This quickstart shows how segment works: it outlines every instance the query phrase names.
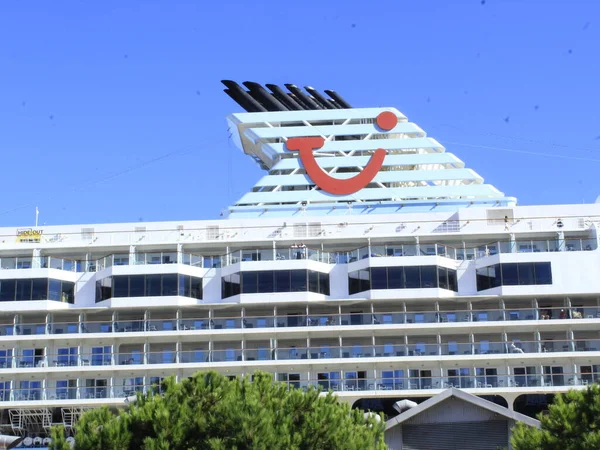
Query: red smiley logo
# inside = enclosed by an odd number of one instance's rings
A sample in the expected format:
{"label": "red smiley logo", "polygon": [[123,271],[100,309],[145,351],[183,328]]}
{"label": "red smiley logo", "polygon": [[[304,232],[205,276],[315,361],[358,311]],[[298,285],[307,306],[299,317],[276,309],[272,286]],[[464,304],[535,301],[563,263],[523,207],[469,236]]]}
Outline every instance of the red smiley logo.
{"label": "red smiley logo", "polygon": [[[366,187],[374,178],[382,166],[386,154],[386,150],[380,148],[375,151],[364,168],[362,172],[351,178],[347,179],[340,179],[332,177],[319,166],[312,151],[323,147],[325,140],[321,137],[300,137],[298,138],[290,138],[286,143],[287,149],[291,151],[299,151],[299,155],[305,170],[307,174],[317,186],[327,193],[338,195],[346,195],[354,193]],[[398,122],[398,119],[394,113],[387,111],[379,114],[375,120],[379,128],[388,131],[394,128]]]}

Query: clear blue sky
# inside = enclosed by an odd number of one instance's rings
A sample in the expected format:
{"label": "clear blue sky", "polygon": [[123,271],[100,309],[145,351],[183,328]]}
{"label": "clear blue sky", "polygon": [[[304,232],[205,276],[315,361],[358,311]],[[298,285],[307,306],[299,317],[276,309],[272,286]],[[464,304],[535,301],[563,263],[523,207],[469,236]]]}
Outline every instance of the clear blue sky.
{"label": "clear blue sky", "polygon": [[593,202],[600,190],[600,1],[584,0],[331,1],[174,1],[68,1],[54,2],[8,1],[0,3],[0,151],[1,157],[0,226],[33,225],[35,205],[40,207],[40,224],[175,220],[217,218],[220,211],[247,191],[261,175],[260,169],[229,142],[225,116],[241,109],[222,92],[221,79],[305,85],[337,90],[354,106],[395,106],[500,190],[519,199],[520,204]]}

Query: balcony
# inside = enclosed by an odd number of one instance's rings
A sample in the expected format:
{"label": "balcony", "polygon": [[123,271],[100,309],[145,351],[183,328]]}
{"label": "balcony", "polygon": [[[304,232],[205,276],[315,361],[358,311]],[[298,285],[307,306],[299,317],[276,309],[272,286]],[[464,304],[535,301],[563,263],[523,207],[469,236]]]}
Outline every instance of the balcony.
{"label": "balcony", "polygon": [[243,349],[232,346],[228,348],[182,350],[178,352],[173,349],[153,350],[144,353],[142,349],[114,352],[106,351],[102,353],[61,353],[44,355],[42,349],[38,349],[36,354],[12,356],[5,353],[0,356],[0,370],[5,369],[27,368],[45,370],[46,367],[67,367],[172,364],[177,362],[198,364],[216,362],[229,362],[283,360],[311,360],[365,358],[398,358],[431,357],[437,360],[441,356],[452,356],[462,359],[467,358],[494,355],[511,355],[586,352],[596,352],[600,350],[600,339],[586,339],[584,340],[556,340],[493,342],[486,341],[472,342],[448,342],[440,344],[430,343],[388,344],[368,345],[356,344],[340,346],[326,345],[312,347],[294,346],[288,343],[279,348],[260,347]]}
{"label": "balcony", "polygon": [[279,328],[322,327],[338,326],[343,327],[379,326],[437,324],[470,323],[481,325],[488,323],[528,321],[541,321],[545,323],[559,323],[564,320],[600,319],[600,307],[558,307],[487,309],[440,311],[376,311],[372,313],[327,313],[316,314],[245,316],[183,318],[179,320],[172,318],[145,320],[94,321],[42,322],[38,322],[0,325],[0,336],[54,335],[65,334],[152,332],[178,332],[208,330]]}
{"label": "balcony", "polygon": [[[489,375],[482,374],[465,376],[420,377],[393,376],[394,371],[382,371],[382,377],[356,377],[356,372],[346,372],[344,378],[340,372],[333,372],[337,376],[325,378],[315,378],[280,382],[291,388],[307,390],[312,387],[325,391],[330,390],[340,393],[348,393],[368,391],[427,391],[451,388],[472,389],[489,389],[491,393],[509,390],[542,391],[546,388],[562,388],[567,389],[579,386],[586,386],[590,383],[600,381],[600,373],[569,372],[556,374],[507,375],[505,374]],[[124,386],[103,384],[96,386],[68,387],[41,387],[41,382],[33,381],[28,388],[15,388],[5,387],[0,390],[0,402],[20,402],[110,399],[121,400],[139,393],[155,392],[161,389],[157,384],[143,384]],[[108,380],[90,380],[106,382]]]}

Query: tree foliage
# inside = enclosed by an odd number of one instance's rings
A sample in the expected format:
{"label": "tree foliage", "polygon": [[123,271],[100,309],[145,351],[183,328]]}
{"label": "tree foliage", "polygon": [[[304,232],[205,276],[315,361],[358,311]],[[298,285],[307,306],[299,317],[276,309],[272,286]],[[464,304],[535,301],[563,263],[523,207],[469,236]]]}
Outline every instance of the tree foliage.
{"label": "tree foliage", "polygon": [[[283,450],[338,449],[351,450],[374,449],[381,450],[387,448],[383,441],[384,421],[374,416],[365,421],[363,410],[350,410],[349,405],[340,402],[331,392],[324,396],[319,396],[319,391],[311,387],[308,391],[290,389],[282,383],[274,383],[270,374],[256,373],[252,382],[248,378],[231,380],[215,372],[204,372],[178,383],[171,378],[165,380],[163,394],[138,394],[137,401],[117,414],[113,414],[106,407],[85,412],[76,425],[75,450],[247,450]],[[52,429],[53,450],[69,450],[61,428]]]}
{"label": "tree foliage", "polygon": [[571,390],[564,394],[556,395],[554,402],[550,405],[548,413],[539,417],[541,424],[541,430],[520,424],[514,428],[511,443],[515,450],[595,450],[600,449],[600,387],[597,383],[584,390]]}

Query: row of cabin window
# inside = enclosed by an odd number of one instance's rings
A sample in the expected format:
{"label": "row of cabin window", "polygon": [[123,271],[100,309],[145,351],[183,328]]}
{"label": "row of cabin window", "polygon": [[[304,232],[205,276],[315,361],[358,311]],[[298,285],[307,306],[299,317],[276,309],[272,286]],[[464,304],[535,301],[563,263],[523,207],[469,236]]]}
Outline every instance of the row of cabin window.
{"label": "row of cabin window", "polygon": [[308,270],[278,270],[274,271],[254,271],[240,272],[222,277],[222,298],[226,298],[234,295],[250,293],[270,293],[293,292],[306,292],[306,291],[330,295],[330,289],[329,274]]}
{"label": "row of cabin window", "polygon": [[373,289],[407,289],[430,288],[440,288],[454,291],[458,291],[457,278],[456,270],[435,266],[409,266],[399,267],[395,266],[393,267],[373,267],[349,273],[349,293],[353,294]]}
{"label": "row of cabin window", "polygon": [[527,263],[503,263],[477,269],[477,290],[479,291],[501,286],[528,285],[548,285],[552,284],[552,271],[550,262],[529,262]]}
{"label": "row of cabin window", "polygon": [[202,299],[203,290],[202,287],[202,278],[178,274],[154,274],[150,275],[121,275],[110,277],[97,281],[96,286],[96,302],[106,300],[110,298],[127,297],[168,296],[181,296]]}
{"label": "row of cabin window", "polygon": [[74,303],[74,283],[60,280],[45,278],[35,278],[31,279],[5,279],[0,281],[0,301],[19,301],[42,300],[50,300],[68,303]]}

